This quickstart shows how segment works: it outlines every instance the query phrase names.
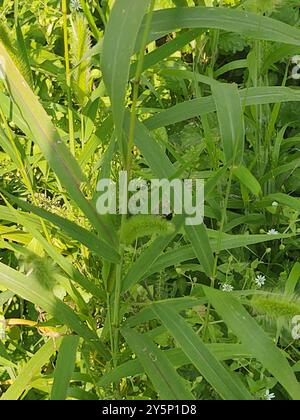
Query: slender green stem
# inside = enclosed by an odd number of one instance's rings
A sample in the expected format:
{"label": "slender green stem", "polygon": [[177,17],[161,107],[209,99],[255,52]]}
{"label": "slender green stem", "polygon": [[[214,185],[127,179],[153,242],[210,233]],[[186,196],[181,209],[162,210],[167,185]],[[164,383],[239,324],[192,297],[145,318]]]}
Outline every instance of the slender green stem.
{"label": "slender green stem", "polygon": [[63,27],[64,39],[65,62],[66,78],[67,89],[68,103],[68,113],[69,127],[70,147],[71,153],[75,156],[75,142],[74,121],[72,99],[71,76],[70,60],[69,51],[69,46],[68,23],[68,7],[67,0],[62,0]]}
{"label": "slender green stem", "polygon": [[14,3],[14,15],[15,23],[16,27],[18,23],[18,18],[19,12],[18,14],[19,6],[19,0],[15,0]]}
{"label": "slender green stem", "polygon": [[105,28],[107,24],[107,20],[102,8],[98,1],[97,3],[96,1],[96,9],[98,12],[101,19],[103,23],[103,24]]}
{"label": "slender green stem", "polygon": [[84,13],[90,26],[93,35],[98,42],[100,38],[100,32],[97,27],[96,23],[92,14],[90,10],[90,7],[85,0],[80,0],[81,6]]}
{"label": "slender green stem", "polygon": [[112,324],[111,313],[110,295],[111,294],[107,293],[107,312],[109,329],[110,339],[111,352],[113,359],[113,364],[116,368],[117,364],[117,360],[114,345],[114,341]]}
{"label": "slender green stem", "polygon": [[[114,301],[113,314],[113,323],[114,333],[113,340],[114,352],[113,350],[114,359],[117,365],[117,359],[119,344],[119,340],[120,318],[120,303],[122,283],[122,275],[123,261],[124,251],[122,246],[120,246],[119,252],[121,255],[121,259],[120,264],[117,265],[116,270],[116,277]],[[122,222],[126,216],[122,215]]]}
{"label": "slender green stem", "polygon": [[[263,125],[262,121],[263,115],[263,108],[261,104],[256,106],[256,121],[257,119],[256,128],[257,126],[256,133],[256,149],[258,165],[259,174],[261,175],[264,171],[263,166],[264,165],[263,158],[262,140],[263,136]],[[255,45],[256,67],[256,74],[254,83],[254,87],[261,87],[261,74],[262,52],[262,48],[261,41],[255,41]]]}

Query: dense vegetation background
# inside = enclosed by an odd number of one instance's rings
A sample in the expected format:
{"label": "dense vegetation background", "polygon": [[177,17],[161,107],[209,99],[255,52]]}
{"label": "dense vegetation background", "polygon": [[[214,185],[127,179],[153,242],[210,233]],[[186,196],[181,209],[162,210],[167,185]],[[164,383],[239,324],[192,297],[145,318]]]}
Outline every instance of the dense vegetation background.
{"label": "dense vegetation background", "polygon": [[[1,399],[237,399],[300,399],[299,374],[300,302],[299,298],[300,130],[300,99],[297,58],[300,53],[300,3],[295,0],[151,0],[0,0],[0,391]],[[96,184],[102,177],[116,179],[121,169],[127,170],[132,178],[203,178],[206,184],[205,225],[185,227],[183,216],[145,216],[141,217],[99,216],[96,210]]]}

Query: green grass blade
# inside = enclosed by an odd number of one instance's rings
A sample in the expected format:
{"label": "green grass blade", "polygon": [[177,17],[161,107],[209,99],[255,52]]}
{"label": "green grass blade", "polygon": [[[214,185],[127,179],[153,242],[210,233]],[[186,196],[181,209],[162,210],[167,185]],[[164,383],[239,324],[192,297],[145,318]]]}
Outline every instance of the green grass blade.
{"label": "green grass blade", "polygon": [[172,0],[172,1],[174,4],[175,5],[178,7],[187,7],[188,5],[187,0]]}
{"label": "green grass blade", "polygon": [[266,203],[270,205],[275,201],[284,206],[290,207],[298,212],[300,212],[300,199],[295,197],[293,197],[283,193],[275,193],[267,196],[263,199],[263,203]]}
{"label": "green grass blade", "polygon": [[[42,246],[45,251],[52,259],[71,279],[79,284],[83,288],[101,301],[105,300],[105,295],[102,290],[84,276],[73,266],[71,262],[57,251],[41,234],[42,227],[38,220],[31,217],[25,213],[5,207],[0,206],[0,217],[7,221],[14,223],[17,221],[20,225],[24,226],[31,234]],[[23,247],[21,250],[17,248],[17,252],[23,252]],[[6,246],[9,242],[5,242]]]}
{"label": "green grass blade", "polygon": [[[300,30],[297,28],[273,19],[257,14],[230,8],[204,7],[192,7],[186,8],[180,8],[168,9],[156,11],[153,16],[149,39],[153,40],[162,33],[169,33],[184,28],[203,28],[220,29],[231,32],[236,32],[247,37],[257,39],[289,44],[299,46],[300,40]],[[144,23],[140,31],[140,39],[144,28]]]}
{"label": "green grass blade", "polygon": [[209,240],[208,236],[207,231],[204,224],[196,226],[186,226],[185,229],[190,241],[195,254],[203,268],[208,277],[212,277],[214,268],[214,257]]}
{"label": "green grass blade", "polygon": [[159,304],[153,304],[152,310],[162,322],[175,339],[182,350],[193,364],[224,400],[251,400],[252,396],[240,381],[234,379],[230,373],[214,356],[200,338],[182,317],[170,307],[168,309],[164,306]]}
{"label": "green grass blade", "polygon": [[254,194],[254,195],[259,196],[262,194],[262,189],[260,184],[256,178],[254,176],[249,170],[249,169],[242,165],[239,166],[234,168],[233,175],[238,179],[242,185]]}
{"label": "green grass blade", "polygon": [[0,53],[5,63],[5,75],[7,87],[10,95],[14,102],[18,107],[23,119],[26,123],[27,127],[26,131],[31,132],[33,138],[38,145],[53,170],[74,201],[88,218],[96,229],[103,234],[108,241],[112,240],[111,234],[101,222],[95,208],[90,204],[81,191],[80,187],[83,177],[79,166],[60,137],[50,118],[40,103],[38,99],[32,91],[19,71],[10,56],[0,41]]}
{"label": "green grass blade", "polygon": [[[142,123],[137,122],[137,127],[135,140],[136,144],[140,149],[150,167],[155,175],[164,178],[171,178],[174,172],[174,168],[169,159]],[[197,226],[186,226],[186,232],[196,251],[198,259],[204,266],[208,276],[212,275],[214,259],[207,238],[206,228],[204,224]]]}
{"label": "green grass blade", "polygon": [[50,339],[40,348],[23,368],[13,383],[5,393],[1,396],[0,400],[18,400],[21,396],[23,392],[29,389],[31,382],[37,378],[37,376],[41,376],[41,370],[44,365],[48,362],[51,357],[59,348],[62,339],[55,339],[57,340]]}
{"label": "green grass blade", "polygon": [[224,152],[225,156],[225,162],[241,163],[243,160],[245,134],[245,130],[243,114],[239,93],[237,85],[229,84],[213,83],[211,87],[216,106]]}
{"label": "green grass blade", "polygon": [[[145,121],[144,123],[147,128],[151,130],[161,127],[170,125],[200,116],[204,116],[216,111],[216,107],[212,96],[196,99],[195,99],[181,103],[161,112]],[[276,87],[267,87],[243,89],[239,91],[241,98],[242,106],[260,105],[267,104],[300,101],[300,93],[296,90],[286,87]]]}
{"label": "green grass blade", "polygon": [[[226,251],[246,247],[257,244],[278,240],[286,239],[290,238],[290,235],[277,235],[271,236],[266,234],[258,235],[226,235],[228,234],[222,236],[220,248],[219,251]],[[169,251],[159,257],[144,277],[148,277],[153,274],[161,271],[166,268],[180,264],[193,259],[196,257],[195,251],[192,246],[187,245],[171,251]],[[219,246],[218,240],[214,239],[210,241],[212,251],[217,251]]]}
{"label": "green grass blade", "polygon": [[4,191],[5,195],[6,195],[16,204],[24,210],[29,211],[55,225],[61,229],[72,238],[78,241],[94,252],[99,256],[109,261],[116,263],[119,261],[119,256],[115,249],[110,245],[105,242],[99,238],[94,234],[81,227],[75,223],[61,217],[57,215],[35,206],[27,202],[20,200]]}
{"label": "green grass blade", "polygon": [[300,279],[300,263],[298,262],[294,264],[294,265],[287,280],[285,287],[285,293],[289,295],[292,295],[295,291],[297,285]]}
{"label": "green grass blade", "polygon": [[170,235],[157,238],[137,260],[132,266],[129,271],[125,276],[122,283],[122,293],[124,293],[137,283],[142,280],[143,276],[148,272],[149,266],[151,267],[159,257],[163,251],[173,239],[174,235]]}
{"label": "green grass blade", "polygon": [[109,21],[105,32],[101,62],[101,66],[106,87],[111,98],[113,115],[116,128],[116,134],[121,144],[122,140],[123,126],[125,111],[125,99],[130,69],[131,57],[133,54],[137,36],[144,16],[147,10],[149,4],[148,0],[143,1],[137,0],[117,0],[115,3],[111,12]]}
{"label": "green grass blade", "polygon": [[[106,387],[113,383],[117,382],[124,378],[141,374],[145,371],[139,360],[135,360],[124,363],[113,370],[103,375],[98,383],[98,387]],[[207,344],[206,346],[216,359],[223,361],[222,360],[232,359],[242,357],[250,357],[249,353],[244,346],[236,344]],[[181,349],[177,348],[175,349],[165,350],[164,353],[174,367],[177,368],[191,363],[190,359]]]}
{"label": "green grass blade", "polygon": [[67,336],[63,338],[59,351],[55,369],[54,374],[54,380],[51,392],[51,400],[65,400],[68,393],[69,383],[72,377],[74,370],[75,365],[77,348],[79,343],[79,337],[75,336]]}
{"label": "green grass blade", "polygon": [[169,400],[193,400],[194,398],[190,391],[187,390],[182,379],[180,377],[168,359],[161,350],[159,350],[155,344],[148,338],[144,335],[141,335],[130,329],[124,327],[121,331],[126,340],[133,351],[137,356],[146,373],[149,377],[159,395],[160,399]]}
{"label": "green grass blade", "polygon": [[[165,58],[169,57],[173,54],[181,49],[192,41],[199,36],[203,31],[198,29],[196,30],[192,30],[185,32],[181,34],[177,34],[176,38],[175,38],[151,52],[144,56],[144,60],[143,67],[143,71],[150,68],[164,60]],[[137,63],[131,64],[130,73],[130,78],[134,77],[135,73],[136,73]]]}
{"label": "green grass blade", "polygon": [[294,400],[300,400],[300,386],[287,360],[274,343],[271,338],[267,336],[263,330],[249,314],[240,302],[225,292],[218,291],[212,288],[204,287],[205,293],[211,303],[227,325],[247,348],[251,349],[252,355],[277,379]]}
{"label": "green grass blade", "polygon": [[95,333],[87,328],[74,311],[67,305],[54,296],[52,292],[43,285],[32,275],[26,276],[7,266],[1,263],[0,264],[0,284],[4,286],[9,290],[20,296],[20,297],[33,303],[39,306],[54,317],[58,321],[66,325],[89,343],[95,347],[104,358],[108,358],[109,354],[106,348]]}

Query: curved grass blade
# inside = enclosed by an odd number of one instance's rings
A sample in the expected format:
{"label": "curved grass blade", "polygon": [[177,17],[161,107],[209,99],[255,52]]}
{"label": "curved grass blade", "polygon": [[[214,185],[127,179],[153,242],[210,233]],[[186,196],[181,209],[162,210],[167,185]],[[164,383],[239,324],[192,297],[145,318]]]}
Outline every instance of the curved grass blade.
{"label": "curved grass blade", "polygon": [[[184,7],[180,8],[167,9],[156,11],[153,16],[149,39],[153,40],[162,33],[168,33],[185,28],[195,28],[220,29],[231,32],[236,32],[247,37],[257,39],[289,44],[299,46],[300,40],[300,31],[299,29],[274,19],[253,13],[230,8],[204,7]],[[140,39],[144,29],[144,23],[141,27],[139,38]]]}
{"label": "curved grass blade", "polygon": [[[101,61],[101,67],[105,84],[111,98],[113,115],[116,128],[116,136],[122,146],[123,126],[125,111],[125,98],[129,76],[131,57],[133,54],[137,36],[144,16],[147,10],[149,4],[149,0],[139,1],[141,0],[116,0],[110,15],[110,18],[105,33]],[[123,154],[126,151],[122,150]]]}
{"label": "curved grass blade", "polygon": [[293,197],[283,193],[276,193],[268,195],[264,198],[262,204],[267,204],[271,205],[274,200],[282,205],[287,206],[299,212],[300,212],[300,199],[295,197]]}
{"label": "curved grass blade", "polygon": [[241,184],[255,195],[259,197],[262,193],[262,189],[260,184],[256,178],[254,176],[249,170],[248,168],[242,165],[239,166],[234,168],[234,169],[233,173],[236,178],[238,178]]}
{"label": "curved grass blade", "polygon": [[60,137],[50,118],[40,103],[38,99],[32,91],[19,71],[2,43],[0,41],[0,54],[4,63],[4,71],[7,88],[12,99],[17,106],[22,117],[27,126],[26,131],[31,133],[31,136],[38,145],[53,170],[71,197],[78,206],[89,219],[93,226],[111,243],[112,239],[111,233],[101,222],[95,209],[82,193],[80,187],[83,177],[79,166],[74,158]]}
{"label": "curved grass blade", "polygon": [[163,305],[157,304],[152,305],[153,311],[172,335],[182,350],[193,364],[204,377],[213,387],[224,400],[253,400],[252,396],[244,386],[236,377],[236,381],[233,376],[213,355],[188,323],[175,311],[171,307],[167,308]]}
{"label": "curved grass blade", "polygon": [[[157,48],[153,51],[144,56],[144,60],[143,67],[143,71],[154,66],[154,65],[159,63],[176,52],[181,50],[184,46],[188,44],[196,38],[202,34],[203,30],[195,29],[197,30],[192,30],[178,34],[175,38],[163,45]],[[131,64],[130,73],[130,78],[134,77],[135,73],[136,73],[137,63]]]}
{"label": "curved grass blade", "polygon": [[[127,362],[102,376],[97,385],[100,387],[106,387],[112,383],[115,383],[126,377],[132,377],[143,373],[144,369],[139,360],[136,360]],[[244,346],[237,344],[207,344],[206,347],[212,354],[217,359],[221,361],[223,360],[227,360],[244,357],[242,358],[250,357],[249,353]],[[165,350],[164,353],[174,367],[177,368],[191,363],[189,357],[181,350],[183,349],[175,348],[177,349]]]}
{"label": "curved grass blade", "polygon": [[5,393],[1,396],[0,400],[18,400],[24,392],[29,390],[31,382],[37,378],[37,376],[41,376],[41,371],[42,367],[46,364],[54,353],[60,348],[61,338],[56,340],[50,339],[40,348],[23,368],[13,383]]}
{"label": "curved grass blade", "polygon": [[252,354],[282,385],[294,400],[300,400],[300,386],[287,360],[274,343],[271,338],[267,336],[263,330],[249,314],[240,302],[226,292],[222,292],[205,286],[203,290],[211,303],[227,325],[247,348],[251,349]]}
{"label": "curved grass blade", "polygon": [[[187,245],[171,251],[167,252],[159,257],[150,269],[147,271],[146,278],[169,267],[174,266],[196,258],[195,252],[192,246]],[[290,238],[290,235],[277,235],[271,236],[266,234],[258,235],[230,235],[224,234],[221,240],[220,251],[225,251],[249,246],[270,241],[285,239]],[[218,247],[218,241],[214,238],[211,242],[211,247],[212,251],[217,251]]]}
{"label": "curved grass blade", "polygon": [[[168,157],[153,138],[144,125],[137,121],[135,137],[135,143],[140,149],[150,167],[155,175],[161,178],[171,178],[174,173],[174,168]],[[198,259],[203,265],[208,276],[211,276],[213,271],[213,264],[214,258],[209,245],[207,238],[206,228],[204,224],[196,226],[185,226],[186,232],[197,254]],[[138,281],[138,276],[129,280],[130,285]],[[152,258],[151,264],[154,260]],[[139,274],[139,272],[134,274]]]}
{"label": "curved grass blade", "polygon": [[[194,118],[198,116],[203,116],[216,111],[216,107],[212,96],[195,99],[181,103],[161,112],[145,121],[144,124],[147,128],[151,130],[165,126],[171,125],[183,121]],[[240,90],[239,92],[243,106],[259,105],[277,103],[300,101],[300,93],[296,90],[285,87],[279,87],[270,87],[252,88]]]}
{"label": "curved grass blade", "polygon": [[194,398],[191,392],[185,387],[184,383],[168,359],[162,351],[158,349],[156,345],[146,336],[136,333],[133,329],[124,328],[120,331],[125,338],[132,350],[137,356],[146,373],[149,377],[159,395],[160,399],[169,400],[193,400]]}
{"label": "curved grass blade", "polygon": [[195,255],[202,266],[205,272],[208,277],[212,277],[214,268],[214,257],[209,240],[208,236],[207,231],[204,224],[196,226],[186,226],[185,229],[190,241]]}
{"label": "curved grass blade", "polygon": [[16,204],[24,210],[29,211],[33,213],[41,218],[50,222],[61,229],[72,238],[78,241],[94,252],[101,257],[109,261],[116,263],[119,261],[119,256],[115,249],[110,245],[105,242],[99,238],[94,234],[90,232],[73,222],[63,218],[57,215],[35,206],[27,202],[21,200],[2,190],[4,194],[12,200]]}
{"label": "curved grass blade", "polygon": [[243,113],[238,89],[237,85],[214,82],[211,86],[212,92],[216,106],[221,135],[226,163],[232,162],[233,163],[239,164],[243,161],[245,134],[245,129]]}
{"label": "curved grass blade", "polygon": [[300,279],[300,263],[298,262],[294,264],[294,265],[287,280],[285,287],[285,292],[287,295],[291,295],[294,293],[298,283]]}
{"label": "curved grass blade", "polygon": [[54,374],[54,380],[51,392],[50,400],[65,400],[68,394],[69,383],[72,377],[74,370],[75,365],[77,348],[79,343],[79,337],[75,336],[67,336],[63,338],[59,351],[55,369]]}
{"label": "curved grass blade", "polygon": [[52,291],[44,287],[33,275],[26,276],[11,268],[1,263],[0,264],[0,284],[4,286],[9,290],[20,296],[20,297],[37,305],[50,314],[56,319],[66,325],[93,346],[105,359],[109,358],[109,353],[103,343],[101,342],[96,333],[88,329],[73,310],[53,295]]}
{"label": "curved grass blade", "polygon": [[[76,268],[72,266],[71,262],[57,251],[54,247],[50,245],[48,241],[44,238],[40,232],[42,229],[38,219],[31,217],[26,213],[22,213],[14,209],[10,209],[7,207],[0,206],[0,217],[13,223],[17,222],[28,230],[31,234],[43,247],[46,252],[62,269],[69,277],[83,288],[101,301],[104,301],[106,297],[102,290],[80,273]],[[18,248],[16,244],[12,244],[8,245],[8,242],[5,242],[5,246],[15,252],[16,251],[21,253],[24,252],[24,247]]]}

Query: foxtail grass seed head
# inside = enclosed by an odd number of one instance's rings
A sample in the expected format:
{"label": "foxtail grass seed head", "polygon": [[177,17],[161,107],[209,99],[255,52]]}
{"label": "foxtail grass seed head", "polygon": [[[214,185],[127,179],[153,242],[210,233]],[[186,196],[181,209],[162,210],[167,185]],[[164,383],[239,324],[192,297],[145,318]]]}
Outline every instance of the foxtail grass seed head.
{"label": "foxtail grass seed head", "polygon": [[277,319],[281,317],[290,318],[297,316],[300,312],[300,301],[297,295],[288,295],[276,293],[268,293],[263,295],[254,295],[251,300],[251,304],[255,311],[260,314],[264,315],[272,319]]}

